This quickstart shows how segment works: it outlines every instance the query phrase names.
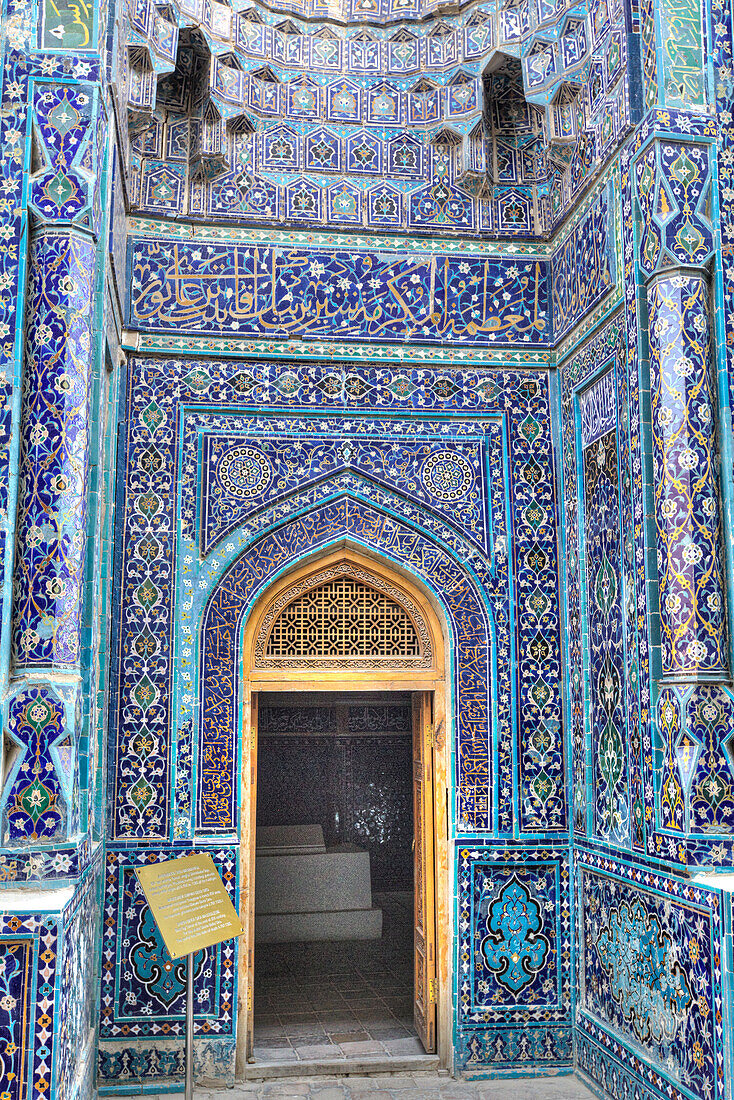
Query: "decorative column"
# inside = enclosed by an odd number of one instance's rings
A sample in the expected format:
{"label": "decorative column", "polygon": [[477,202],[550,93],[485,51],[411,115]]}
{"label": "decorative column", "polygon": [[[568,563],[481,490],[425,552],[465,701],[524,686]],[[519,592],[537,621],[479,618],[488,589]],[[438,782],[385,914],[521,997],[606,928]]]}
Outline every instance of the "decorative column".
{"label": "decorative column", "polygon": [[716,415],[709,292],[706,274],[696,269],[675,269],[654,274],[647,286],[648,305],[655,512],[660,598],[662,677],[676,681],[728,676],[728,648],[716,440]]}
{"label": "decorative column", "polygon": [[100,213],[98,186],[100,153],[105,134],[97,90],[89,85],[37,85],[33,94],[34,139],[43,145],[39,171],[30,179],[29,206],[31,230],[25,310],[26,329],[13,590],[11,673],[7,708],[6,773],[10,775],[0,826],[0,843],[12,847],[72,841],[81,826],[79,776],[84,584],[86,557],[91,385],[94,371],[94,334],[96,242]]}
{"label": "decorative column", "polygon": [[36,235],[31,246],[24,398],[23,408],[13,613],[13,655],[15,672],[31,667],[79,669],[81,606],[87,512],[86,498],[89,433],[93,284],[95,249],[93,240],[71,233],[45,229]]}
{"label": "decorative column", "polygon": [[[643,148],[635,164],[635,181],[640,212],[638,261],[646,283],[650,376],[652,464],[660,623],[660,672],[656,705],[657,729],[656,799],[660,825],[669,835],[730,833],[734,801],[734,759],[731,726],[734,703],[725,685],[729,678],[729,644],[727,624],[724,540],[718,465],[715,335],[707,265],[714,251],[713,228],[707,211],[711,180],[710,145],[658,135]],[[665,842],[658,836],[658,851],[666,851]]]}
{"label": "decorative column", "polygon": [[706,209],[711,182],[710,153],[708,145],[661,139],[651,141],[639,156],[635,168],[637,198],[642,216],[639,234],[639,263],[647,284],[654,495],[661,626],[661,662],[663,679],[677,683],[728,677],[728,661],[721,517],[719,494],[711,308],[706,265],[713,252],[713,229]]}

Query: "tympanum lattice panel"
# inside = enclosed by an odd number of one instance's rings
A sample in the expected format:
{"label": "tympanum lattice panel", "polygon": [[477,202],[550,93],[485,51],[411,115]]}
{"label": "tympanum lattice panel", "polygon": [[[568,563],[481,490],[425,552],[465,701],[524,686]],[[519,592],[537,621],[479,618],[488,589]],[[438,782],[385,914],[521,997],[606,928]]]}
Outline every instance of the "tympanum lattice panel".
{"label": "tympanum lattice panel", "polygon": [[343,563],[300,582],[280,596],[269,609],[261,625],[255,651],[256,665],[274,667],[429,667],[432,660],[432,649],[429,632],[419,610],[405,593],[376,576]]}
{"label": "tympanum lattice panel", "polygon": [[414,624],[404,609],[385,595],[353,579],[342,578],[323,585],[299,597],[283,609],[273,626],[265,651],[265,657],[315,657],[330,658],[415,657],[420,655],[420,642]]}

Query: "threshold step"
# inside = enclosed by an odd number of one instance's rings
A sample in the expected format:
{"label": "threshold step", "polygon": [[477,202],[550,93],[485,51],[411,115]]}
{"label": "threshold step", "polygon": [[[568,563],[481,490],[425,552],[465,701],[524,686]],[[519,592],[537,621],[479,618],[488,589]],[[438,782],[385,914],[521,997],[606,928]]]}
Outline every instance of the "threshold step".
{"label": "threshold step", "polygon": [[427,1055],[423,1054],[392,1057],[369,1057],[287,1061],[255,1062],[246,1065],[244,1079],[250,1081],[262,1080],[281,1077],[304,1077],[326,1075],[339,1076],[406,1073],[439,1070],[439,1059],[437,1055]]}

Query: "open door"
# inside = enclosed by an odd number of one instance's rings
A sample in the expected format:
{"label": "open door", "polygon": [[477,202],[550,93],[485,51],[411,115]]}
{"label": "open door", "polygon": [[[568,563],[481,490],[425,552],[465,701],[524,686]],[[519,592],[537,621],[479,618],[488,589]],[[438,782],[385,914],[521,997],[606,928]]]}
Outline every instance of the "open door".
{"label": "open door", "polygon": [[255,913],[256,837],[257,781],[258,694],[253,692],[250,698],[249,779],[249,843],[246,850],[249,856],[249,881],[247,914],[248,926],[248,952],[246,972],[246,1058],[247,1062],[254,1062],[254,963],[255,941]]}
{"label": "open door", "polygon": [[436,1053],[436,1022],[437,1010],[434,848],[433,745],[433,692],[414,692],[413,697],[413,798],[414,820],[414,1022],[417,1033],[427,1053]]}
{"label": "open door", "polygon": [[[451,1028],[450,999],[447,991],[437,1005],[437,991],[451,989],[451,934],[452,918],[446,784],[450,772],[445,727],[446,669],[443,626],[426,592],[403,574],[394,574],[387,563],[345,544],[325,555],[315,555],[294,566],[266,588],[247,619],[242,639],[242,660],[238,682],[241,687],[241,912],[246,932],[242,937],[238,963],[237,1076],[246,1077],[254,1055],[254,958],[258,713],[259,693],[291,691],[366,692],[410,692],[412,698],[414,845],[414,1014],[416,1031],[428,1053],[449,1052]],[[356,606],[367,608],[365,624],[376,608],[386,629],[376,632],[362,628],[355,639],[347,610]],[[335,654],[330,641],[331,613],[336,607],[341,649]],[[393,627],[397,621],[410,645],[396,654]],[[293,629],[304,644],[286,652]],[[354,599],[337,599],[340,585],[347,586]],[[308,593],[322,593],[312,606],[303,596]],[[270,653],[270,636],[279,644]],[[249,1076],[254,1077],[258,1068],[250,1067]]]}

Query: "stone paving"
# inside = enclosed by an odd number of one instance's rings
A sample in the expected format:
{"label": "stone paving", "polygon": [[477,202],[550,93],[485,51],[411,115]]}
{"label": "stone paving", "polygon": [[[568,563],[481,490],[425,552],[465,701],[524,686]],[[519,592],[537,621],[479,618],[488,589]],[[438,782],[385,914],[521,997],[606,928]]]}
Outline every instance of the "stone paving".
{"label": "stone paving", "polygon": [[594,1100],[594,1094],[574,1076],[543,1077],[473,1082],[453,1079],[443,1071],[428,1073],[400,1074],[384,1074],[362,1077],[308,1077],[288,1079],[277,1079],[239,1084],[232,1090],[196,1090],[195,1100]]}
{"label": "stone paving", "polygon": [[[385,1060],[419,1056],[425,1053],[413,1027],[413,894],[395,892],[373,894],[374,904],[383,910],[383,932],[380,940],[278,944],[256,946],[255,977],[254,1063],[309,1063],[374,1058]],[[303,1074],[313,1072],[314,1066],[304,1065]]]}

